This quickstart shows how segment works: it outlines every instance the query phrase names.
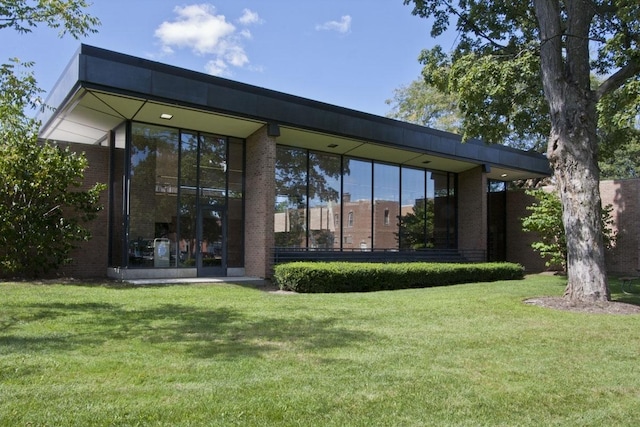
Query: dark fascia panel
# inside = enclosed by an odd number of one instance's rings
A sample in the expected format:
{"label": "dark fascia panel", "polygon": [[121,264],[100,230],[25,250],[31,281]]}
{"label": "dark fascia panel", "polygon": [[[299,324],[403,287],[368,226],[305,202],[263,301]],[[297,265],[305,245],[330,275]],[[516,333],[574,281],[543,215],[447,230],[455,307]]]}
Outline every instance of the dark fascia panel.
{"label": "dark fascia panel", "polygon": [[480,164],[490,164],[527,170],[537,174],[549,174],[549,163],[545,157],[537,153],[530,153],[502,146],[485,144],[475,139],[462,144],[459,135],[449,133],[303,98],[242,83],[86,45],[82,45],[79,51],[79,58],[75,63],[79,68],[77,76],[81,85],[170,103],[299,128],[401,148],[416,150],[430,154],[457,158]]}

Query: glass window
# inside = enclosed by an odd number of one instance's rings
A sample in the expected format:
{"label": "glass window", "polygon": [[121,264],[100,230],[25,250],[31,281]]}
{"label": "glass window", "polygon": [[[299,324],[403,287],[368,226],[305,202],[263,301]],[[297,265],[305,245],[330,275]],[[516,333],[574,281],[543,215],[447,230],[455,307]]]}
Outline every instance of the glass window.
{"label": "glass window", "polygon": [[456,248],[456,175],[451,173],[439,173],[387,164],[288,147],[279,146],[277,150],[276,168],[275,233],[276,246],[282,248],[338,249],[346,250],[448,248]]}
{"label": "glass window", "polygon": [[434,196],[434,247],[439,248],[457,248],[456,233],[456,214],[455,191],[455,174],[435,173],[430,174],[433,180]]}
{"label": "glass window", "polygon": [[220,136],[200,134],[200,175],[199,179],[200,193],[200,205],[224,205],[226,194],[227,151],[226,143],[226,139]]}
{"label": "glass window", "polygon": [[340,193],[341,161],[340,156],[325,153],[309,152],[309,159],[308,187],[309,197],[309,247],[323,249],[340,249],[340,233],[338,215],[340,211]]}
{"label": "glass window", "polygon": [[228,152],[228,177],[227,222],[227,266],[233,268],[243,267],[244,239],[244,232],[243,225],[244,221],[243,210],[243,201],[244,183],[243,179],[244,173],[244,141],[230,137]]}
{"label": "glass window", "polygon": [[374,236],[373,247],[376,249],[398,249],[398,231],[397,227],[388,227],[389,223],[389,216],[394,217],[394,225],[398,224],[395,220],[400,217],[400,170],[399,166],[376,163],[374,165],[374,197],[375,201],[374,214]]}
{"label": "glass window", "polygon": [[179,266],[184,267],[195,267],[196,251],[197,240],[196,235],[197,201],[197,170],[198,148],[198,138],[196,133],[188,132],[182,132],[181,137],[180,184],[179,213],[180,217],[179,226],[178,258]]}
{"label": "glass window", "polygon": [[427,213],[429,206],[433,207],[433,199],[430,204],[425,195],[425,182],[426,172],[423,170],[407,168],[402,168],[401,216],[400,227],[400,249],[419,249],[432,246],[432,243],[428,241],[427,236],[431,234],[433,227],[433,215],[429,216]]}
{"label": "glass window", "polygon": [[130,208],[129,231],[129,265],[141,267],[168,267],[176,265],[177,258],[176,232],[177,228],[178,160],[178,132],[172,129],[134,124],[132,128],[132,138],[130,164]]}
{"label": "glass window", "polygon": [[274,226],[276,247],[289,248],[296,248],[307,247],[306,231],[307,227],[306,219],[307,197],[307,150],[278,146],[276,154],[276,170],[275,177],[276,193]]}
{"label": "glass window", "polygon": [[350,238],[351,244],[344,243],[344,250],[353,249],[368,250],[372,248],[372,169],[373,165],[370,161],[366,161],[349,158],[344,158],[343,181],[343,210],[351,213],[352,218],[348,219],[348,224],[343,225],[343,235]]}

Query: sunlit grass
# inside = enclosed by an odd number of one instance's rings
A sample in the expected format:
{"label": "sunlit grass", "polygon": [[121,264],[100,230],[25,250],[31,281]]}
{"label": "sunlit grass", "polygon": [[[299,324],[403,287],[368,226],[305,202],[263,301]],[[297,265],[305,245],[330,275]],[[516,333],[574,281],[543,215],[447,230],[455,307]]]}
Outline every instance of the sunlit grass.
{"label": "sunlit grass", "polygon": [[[640,415],[640,316],[600,315],[556,311],[523,304],[525,298],[563,293],[563,278],[533,275],[525,280],[363,294],[274,294],[236,285],[203,285],[152,287],[129,287],[11,284],[0,284],[0,425],[88,426],[93,425],[305,425],[351,426],[486,425],[637,425]],[[640,304],[640,298],[620,295],[617,281],[612,281],[613,297]]]}

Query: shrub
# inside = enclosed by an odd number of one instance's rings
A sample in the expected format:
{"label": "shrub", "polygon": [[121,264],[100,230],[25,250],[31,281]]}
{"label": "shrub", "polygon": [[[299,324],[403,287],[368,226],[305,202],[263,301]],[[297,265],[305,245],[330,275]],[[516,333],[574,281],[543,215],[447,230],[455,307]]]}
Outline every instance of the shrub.
{"label": "shrub", "polygon": [[473,263],[463,264],[441,263],[368,263],[334,262],[295,262],[275,265],[273,279],[280,289],[304,293],[366,292],[374,291],[442,286],[464,283],[522,279],[524,271],[521,265],[510,263]]}

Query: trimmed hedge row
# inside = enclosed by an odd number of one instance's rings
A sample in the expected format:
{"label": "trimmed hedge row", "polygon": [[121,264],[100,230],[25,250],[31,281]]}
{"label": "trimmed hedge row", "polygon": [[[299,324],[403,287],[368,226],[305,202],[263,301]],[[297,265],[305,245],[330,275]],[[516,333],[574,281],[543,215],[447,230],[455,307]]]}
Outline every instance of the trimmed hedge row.
{"label": "trimmed hedge row", "polygon": [[501,280],[515,280],[524,278],[524,268],[518,264],[508,263],[467,263],[463,264],[443,263],[364,263],[342,262],[294,262],[275,265],[273,279],[280,289],[302,293],[323,293],[362,292],[442,286],[474,282],[487,282]]}

